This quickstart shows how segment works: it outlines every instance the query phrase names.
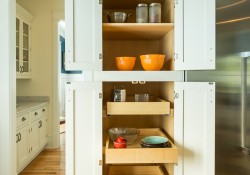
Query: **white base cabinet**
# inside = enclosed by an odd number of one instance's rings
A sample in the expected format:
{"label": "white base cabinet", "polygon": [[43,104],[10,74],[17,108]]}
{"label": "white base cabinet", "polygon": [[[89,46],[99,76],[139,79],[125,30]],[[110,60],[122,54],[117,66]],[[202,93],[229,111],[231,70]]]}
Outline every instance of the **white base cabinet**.
{"label": "white base cabinet", "polygon": [[19,114],[18,113],[17,120],[17,131],[16,135],[17,151],[17,173],[20,173],[44,148],[47,143],[48,143],[47,124],[47,105],[43,106],[39,106],[38,108],[34,108],[30,111],[26,111],[25,113]]}

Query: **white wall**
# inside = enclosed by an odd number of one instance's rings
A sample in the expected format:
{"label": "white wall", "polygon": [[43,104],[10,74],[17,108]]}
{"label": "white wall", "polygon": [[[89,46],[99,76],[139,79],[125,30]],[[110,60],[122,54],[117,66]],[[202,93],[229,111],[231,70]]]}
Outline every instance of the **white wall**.
{"label": "white wall", "polygon": [[32,63],[31,61],[32,69],[32,79],[28,80],[17,80],[17,96],[50,96],[49,115],[48,122],[49,142],[49,146],[52,147],[53,123],[52,106],[53,108],[53,100],[53,59],[57,59],[53,57],[53,12],[64,12],[64,0],[17,0],[16,2],[26,9],[32,14],[34,18],[32,24],[32,41],[31,45],[32,49]]}
{"label": "white wall", "polygon": [[16,175],[16,113],[16,97],[15,99],[16,94],[15,89],[16,85],[15,80],[16,76],[15,75],[15,55],[16,51],[15,44],[15,0],[0,0],[0,31],[1,35],[0,44],[0,62],[1,60],[0,69],[0,112],[1,110],[0,119],[0,175]]}

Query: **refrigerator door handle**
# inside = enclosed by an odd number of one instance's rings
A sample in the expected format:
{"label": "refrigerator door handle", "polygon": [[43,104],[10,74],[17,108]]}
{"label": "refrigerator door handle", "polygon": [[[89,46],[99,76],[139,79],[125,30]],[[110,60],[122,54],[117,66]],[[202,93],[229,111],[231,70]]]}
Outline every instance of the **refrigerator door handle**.
{"label": "refrigerator door handle", "polygon": [[250,154],[250,147],[249,149],[246,145],[246,116],[247,98],[247,59],[248,59],[250,55],[245,53],[242,53],[241,70],[241,146],[242,152],[247,153],[245,154]]}

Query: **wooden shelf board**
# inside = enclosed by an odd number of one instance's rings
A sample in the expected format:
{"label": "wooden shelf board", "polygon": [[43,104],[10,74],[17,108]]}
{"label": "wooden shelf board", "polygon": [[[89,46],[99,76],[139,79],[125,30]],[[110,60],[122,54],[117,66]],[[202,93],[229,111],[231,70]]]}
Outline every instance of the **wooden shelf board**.
{"label": "wooden shelf board", "polygon": [[160,39],[165,35],[171,30],[175,27],[173,23],[103,23],[103,38],[112,40],[119,39],[144,39],[153,40]]}
{"label": "wooden shelf board", "polygon": [[169,115],[170,113],[170,102],[165,101],[161,99],[154,99],[153,101],[145,102],[137,102],[130,100],[129,100],[125,102],[107,102],[107,115]]}
{"label": "wooden shelf board", "polygon": [[143,175],[164,175],[164,174],[160,166],[129,166],[125,165],[123,166],[119,165],[121,166],[110,166],[108,171],[108,175]]}
{"label": "wooden shelf board", "polygon": [[143,128],[145,129],[140,129],[140,133],[138,137],[135,142],[131,145],[128,145],[127,148],[122,149],[118,149],[114,148],[112,140],[108,137],[107,136],[106,145],[105,155],[106,157],[106,164],[115,164],[130,163],[134,164],[139,163],[178,163],[178,150],[176,146],[170,141],[171,143],[171,148],[141,148],[140,141],[143,138],[147,136],[162,136],[167,138],[167,136],[158,128]]}

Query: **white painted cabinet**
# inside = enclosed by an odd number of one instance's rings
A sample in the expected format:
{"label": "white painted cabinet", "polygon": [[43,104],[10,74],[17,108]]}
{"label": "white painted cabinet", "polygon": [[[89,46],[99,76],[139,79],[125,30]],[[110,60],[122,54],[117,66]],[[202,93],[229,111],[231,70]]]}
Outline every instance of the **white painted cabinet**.
{"label": "white painted cabinet", "polygon": [[24,113],[18,114],[17,119],[17,131],[16,135],[17,151],[17,173],[19,173],[43,150],[45,146],[48,142],[47,125],[47,105],[44,106],[40,106],[34,107],[29,110],[29,109],[24,111],[27,111]]}
{"label": "white painted cabinet", "polygon": [[[136,174],[135,171],[143,172],[141,165],[150,165],[155,164],[170,175],[214,175],[214,148],[209,149],[205,146],[209,144],[214,145],[214,126],[215,84],[207,82],[199,83],[192,83],[184,82],[184,70],[191,70],[214,69],[215,65],[215,0],[203,0],[199,2],[192,0],[162,1],[162,24],[135,24],[135,18],[130,18],[127,24],[118,24],[108,23],[105,15],[101,17],[100,13],[116,10],[122,10],[131,13],[135,16],[135,8],[139,1],[130,1],[122,0],[118,2],[113,0],[94,1],[66,0],[66,25],[70,27],[66,31],[66,52],[66,68],[73,70],[83,70],[85,82],[69,82],[66,87],[66,113],[67,119],[66,146],[66,175],[73,175],[87,174],[96,175],[108,175],[114,172],[113,168],[117,168],[113,174],[119,175],[119,170],[124,173],[124,167],[114,166],[112,165],[120,165],[126,162],[129,174]],[[108,139],[108,129],[112,127],[129,127],[153,129],[152,134],[156,134],[155,130],[160,129],[172,142],[172,147],[161,150],[167,158],[165,159],[159,156],[149,160],[146,155],[158,155],[154,150],[147,150],[132,146],[129,153],[122,150],[114,150]],[[170,103],[170,114],[138,114],[107,115],[107,104],[111,99],[113,86],[121,86],[122,83],[126,88],[127,97],[133,96],[137,93],[147,93],[159,99]],[[139,55],[147,53],[161,53],[166,55],[166,61],[161,71],[143,71],[140,63]],[[137,56],[137,60],[133,71],[117,71],[114,58],[125,55]],[[123,155],[118,158],[113,155]],[[86,14],[90,17],[85,18]]]}
{"label": "white painted cabinet", "polygon": [[21,5],[16,4],[16,76],[18,79],[27,78],[31,78],[31,29],[32,15],[20,6]]}
{"label": "white painted cabinet", "polygon": [[30,129],[29,126],[27,126],[23,128],[19,130],[18,130],[16,135],[17,139],[16,144],[17,142],[17,169],[19,169],[24,166],[25,166],[29,159],[29,133]]}

